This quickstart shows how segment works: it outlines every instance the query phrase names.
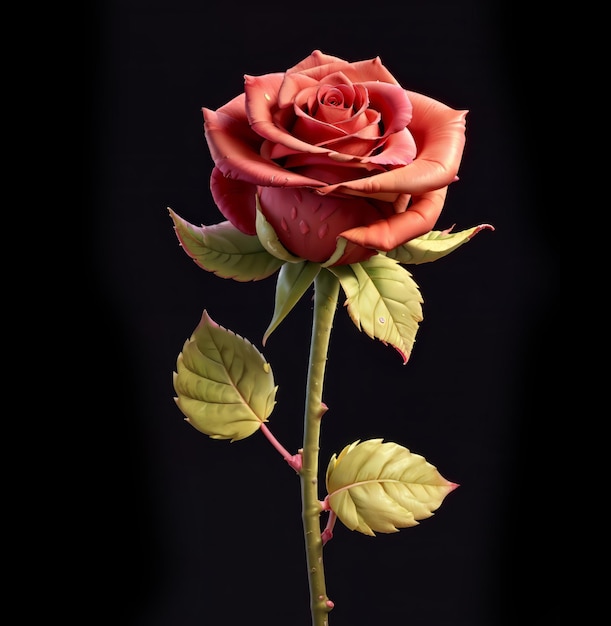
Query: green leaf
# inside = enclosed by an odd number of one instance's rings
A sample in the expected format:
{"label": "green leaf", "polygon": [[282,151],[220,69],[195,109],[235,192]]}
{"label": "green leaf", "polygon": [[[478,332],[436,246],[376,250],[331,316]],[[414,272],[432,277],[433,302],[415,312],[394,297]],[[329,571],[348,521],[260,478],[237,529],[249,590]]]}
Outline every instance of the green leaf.
{"label": "green leaf", "polygon": [[357,327],[371,337],[379,339],[382,343],[391,345],[401,354],[404,365],[410,356],[419,324],[423,319],[422,306],[423,300],[418,287],[407,270],[399,265],[397,261],[379,254],[366,261],[346,266],[336,266],[328,269],[338,277],[347,298],[345,304],[348,308],[349,315]]}
{"label": "green leaf", "polygon": [[432,516],[434,511],[439,508],[446,495],[459,486],[447,480],[423,457],[393,442],[384,442],[380,439],[372,439],[362,442],[357,441],[347,446],[337,455],[332,456],[327,468],[326,479],[329,505],[343,524],[366,535],[374,536],[375,532],[388,533],[397,532],[398,529],[417,525],[418,521]]}
{"label": "green leaf", "polygon": [[485,229],[495,230],[490,224],[484,224],[451,234],[451,228],[443,231],[432,231],[420,237],[414,239],[386,253],[389,258],[396,259],[399,263],[408,264],[420,264],[434,261],[445,256],[473,238],[476,234]]}
{"label": "green leaf", "polygon": [[292,263],[287,263],[283,265],[279,272],[276,289],[275,300],[275,308],[272,320],[265,333],[263,339],[264,347],[268,338],[312,284],[320,270],[320,265],[312,262],[304,261],[298,264]]}
{"label": "green leaf", "polygon": [[186,221],[170,209],[168,209],[172,218],[177,236],[184,250],[195,262],[198,266],[223,278],[230,278],[240,282],[254,281],[269,277],[285,262],[270,254],[262,245],[257,236],[247,236],[227,221],[215,225],[198,227]]}
{"label": "green leaf", "polygon": [[270,415],[274,407],[277,388],[271,368],[262,355],[249,341],[216,324],[204,310],[201,320],[190,339],[186,341],[177,359],[177,369],[173,376],[174,389],[177,394],[176,403],[193,427],[215,439],[229,439],[233,441],[243,439],[253,434]]}

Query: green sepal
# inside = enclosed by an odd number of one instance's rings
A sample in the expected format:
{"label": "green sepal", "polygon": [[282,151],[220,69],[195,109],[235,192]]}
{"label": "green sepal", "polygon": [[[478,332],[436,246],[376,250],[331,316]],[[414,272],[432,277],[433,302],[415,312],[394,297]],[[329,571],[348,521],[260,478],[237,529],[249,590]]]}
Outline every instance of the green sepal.
{"label": "green sepal", "polygon": [[173,375],[173,385],[177,396],[174,400],[190,425],[214,439],[229,439],[233,441],[243,439],[257,431],[273,411],[277,389],[271,368],[262,355],[249,341],[215,323],[204,309],[200,322],[189,339],[185,343],[177,359],[177,368]]}
{"label": "green sepal", "polygon": [[327,269],[337,276],[347,297],[345,305],[354,324],[368,335],[394,347],[400,354],[405,365],[410,356],[419,324],[423,319],[422,304],[423,300],[418,287],[411,277],[410,273],[395,260],[383,255],[377,255],[366,261],[346,266],[335,266]]}
{"label": "green sepal", "polygon": [[400,529],[417,525],[418,521],[432,516],[434,511],[439,508],[446,495],[455,489],[458,485],[445,479],[425,458],[394,442],[384,442],[380,439],[372,439],[363,442],[357,441],[345,447],[340,453],[331,457],[326,473],[327,500],[330,507],[342,523],[350,529],[372,536],[377,532],[392,533]]}
{"label": "green sepal", "polygon": [[338,261],[343,256],[347,244],[347,240],[342,237],[338,237],[335,251],[328,260],[322,263],[322,267],[328,267],[332,265]]}
{"label": "green sepal", "polygon": [[184,250],[195,262],[201,268],[223,278],[230,278],[239,282],[255,281],[267,278],[278,270],[284,261],[272,255],[265,249],[257,237],[244,234],[228,221],[209,226],[196,226],[183,219],[170,209],[168,209],[178,238]]}
{"label": "green sepal", "polygon": [[304,261],[300,263],[286,263],[282,266],[278,275],[275,297],[275,306],[272,319],[264,335],[262,343],[265,346],[267,340],[271,334],[288,314],[315,280],[320,270],[320,264]]}
{"label": "green sepal", "polygon": [[258,237],[261,243],[269,254],[283,261],[294,263],[301,263],[303,259],[290,254],[281,243],[274,229],[267,221],[260,209],[260,201],[258,195],[256,197],[256,218],[255,225]]}
{"label": "green sepal", "polygon": [[480,231],[486,229],[494,229],[490,224],[484,224],[454,233],[449,229],[442,231],[432,231],[420,237],[414,239],[386,253],[387,257],[392,258],[403,264],[420,264],[434,261],[447,255],[471,239]]}

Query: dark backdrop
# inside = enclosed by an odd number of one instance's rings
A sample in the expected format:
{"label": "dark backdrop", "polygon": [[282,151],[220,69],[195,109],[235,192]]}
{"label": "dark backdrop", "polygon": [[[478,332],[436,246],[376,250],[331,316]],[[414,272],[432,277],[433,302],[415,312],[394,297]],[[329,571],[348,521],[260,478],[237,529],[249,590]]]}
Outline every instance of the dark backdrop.
{"label": "dark backdrop", "polygon": [[[85,160],[91,219],[87,224],[95,289],[97,369],[96,455],[89,476],[97,532],[85,549],[87,564],[103,576],[92,583],[89,610],[109,623],[136,626],[194,626],[252,624],[306,626],[310,623],[297,477],[259,433],[239,442],[214,441],[187,425],[173,401],[172,375],[177,355],[206,308],[215,321],[254,342],[270,361],[280,390],[269,427],[292,452],[300,445],[311,308],[304,298],[261,349],[261,338],[272,316],[275,278],[248,285],[220,279],[197,268],[178,246],[166,207],[196,224],[222,221],[208,191],[212,162],[203,136],[201,106],[217,108],[242,91],[243,75],[284,71],[316,49],[354,61],[379,56],[403,86],[468,111],[466,147],[458,183],[452,185],[438,228],[464,229],[487,221],[495,225],[442,261],[411,268],[424,297],[424,317],[410,362],[404,367],[393,350],[359,332],[340,307],[332,335],[324,397],[330,408],[322,423],[321,472],[331,454],[358,438],[384,437],[423,455],[460,488],[449,495],[435,515],[414,528],[373,538],[349,531],[339,523],[325,554],[328,594],[337,604],[330,616],[331,626],[498,626],[517,623],[526,605],[533,617],[546,611],[538,584],[546,557],[545,527],[529,509],[535,498],[525,485],[533,450],[533,398],[542,393],[538,377],[547,339],[544,322],[555,287],[550,250],[538,221],[531,116],[523,111],[524,83],[536,71],[537,57],[520,65],[515,50],[529,50],[531,32],[512,7],[479,0],[316,4],[119,0],[95,3],[89,24],[92,86]],[[518,528],[527,518],[530,538],[518,540]]]}

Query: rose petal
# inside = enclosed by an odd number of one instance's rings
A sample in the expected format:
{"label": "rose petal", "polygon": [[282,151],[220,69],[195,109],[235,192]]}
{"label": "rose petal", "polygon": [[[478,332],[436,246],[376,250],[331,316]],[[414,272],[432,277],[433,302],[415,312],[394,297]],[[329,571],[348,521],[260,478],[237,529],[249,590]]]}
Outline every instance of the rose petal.
{"label": "rose petal", "polygon": [[256,193],[257,189],[255,185],[241,181],[225,177],[219,167],[214,167],[211,174],[210,187],[213,199],[223,216],[242,232],[248,235],[256,235],[255,221],[256,217]]}
{"label": "rose petal", "polygon": [[404,165],[410,164],[415,158],[417,153],[417,149],[415,141],[408,129],[404,129],[403,131],[395,133],[387,138],[382,151],[375,155],[363,159],[363,163],[372,163],[391,166]]}
{"label": "rose petal", "polygon": [[345,61],[338,57],[327,55],[318,50],[314,50],[310,55],[291,68],[287,70],[287,73],[298,72],[318,66],[339,61],[340,62],[345,63]]}
{"label": "rose petal", "polygon": [[[224,175],[250,183],[255,184],[277,186],[319,186],[321,182],[303,176],[298,173],[290,172],[261,156],[258,149],[262,139],[250,129],[243,112],[243,104],[237,107],[235,102],[245,98],[243,93],[229,104],[216,111],[203,108],[205,136],[214,162]],[[241,112],[241,118],[237,117]]]}
{"label": "rose petal", "polygon": [[463,153],[465,141],[465,120],[468,110],[455,110],[435,100],[413,92],[407,92],[413,105],[413,118],[409,128],[419,149],[416,159],[409,165],[367,178],[325,187],[318,190],[322,195],[336,191],[361,193],[375,197],[388,192],[406,193],[419,195],[431,190],[446,186],[455,180]]}
{"label": "rose petal", "polygon": [[377,111],[381,114],[384,127],[384,136],[400,131],[407,127],[412,119],[412,114],[413,106],[405,90],[398,86],[380,82],[363,82],[363,86],[367,89],[369,98],[369,108]]}
{"label": "rose petal", "polygon": [[268,77],[261,77],[245,76],[245,104],[249,123],[252,129],[257,135],[274,143],[281,144],[290,150],[301,152],[325,153],[329,151],[311,145],[294,137],[285,129],[277,126],[273,119],[272,110],[277,100],[277,92],[283,75],[275,74],[272,80],[264,80]]}
{"label": "rose petal", "polygon": [[400,194],[397,199],[393,203],[393,209],[395,213],[401,213],[407,210],[408,205],[412,197],[408,194]]}
{"label": "rose petal", "polygon": [[329,266],[346,265],[358,263],[365,261],[378,253],[377,250],[360,246],[351,242],[347,242],[341,257]]}
{"label": "rose petal", "polygon": [[292,106],[298,95],[305,89],[315,87],[317,90],[322,84],[327,85],[352,84],[347,76],[340,72],[335,73],[334,77],[323,76],[324,80],[315,78],[302,73],[291,74],[287,72],[278,93],[278,106],[281,108]]}
{"label": "rose petal", "polygon": [[[305,159],[301,159],[299,154],[292,157],[288,157],[287,162],[287,167],[300,167],[300,171],[304,176],[308,176],[316,179],[327,185],[348,179],[355,179],[370,175],[372,169],[372,165],[361,165],[358,161],[355,163],[334,162],[325,157],[325,160],[316,159],[316,157],[311,157],[312,161]],[[377,169],[382,169],[379,165]]]}
{"label": "rose petal", "polygon": [[306,90],[311,89],[316,90],[320,83],[313,78],[299,73],[291,75],[285,75],[278,92],[278,97],[277,104],[280,109],[291,107],[299,94]]}
{"label": "rose petal", "polygon": [[432,230],[442,210],[448,187],[426,193],[421,196],[412,199],[412,203],[405,212],[395,214],[367,226],[361,226],[342,232],[340,236],[355,244],[368,248],[384,251],[389,251],[403,244]]}
{"label": "rose petal", "polygon": [[251,124],[258,121],[272,121],[272,110],[277,106],[278,96],[278,92],[284,78],[284,73],[273,73],[260,76],[244,75],[244,104],[248,120]]}
{"label": "rose petal", "polygon": [[298,72],[305,76],[313,77],[318,83],[323,78],[335,72],[343,72],[353,82],[373,81],[377,80],[395,85],[399,84],[392,74],[385,68],[379,57],[369,60],[359,61],[351,63],[336,57],[326,55],[316,49],[311,55],[287,71],[287,74]]}
{"label": "rose petal", "polygon": [[358,132],[347,134],[340,128],[301,116],[296,123],[294,129],[295,134],[305,137],[315,145],[327,148],[335,152],[341,152],[348,156],[360,157],[369,155],[380,143],[379,128],[376,117],[373,121],[368,123],[369,115],[361,115],[364,124]]}
{"label": "rose petal", "polygon": [[243,93],[215,111],[206,108],[202,108],[204,120],[204,130],[214,162],[225,157],[224,151],[218,144],[222,142],[223,147],[227,142],[244,143],[250,146],[252,150],[256,150],[259,138],[251,129],[244,110],[244,95]]}
{"label": "rose petal", "polygon": [[272,189],[268,187],[259,189],[260,211],[274,230],[283,246],[293,255],[315,262],[326,262],[336,249],[338,232],[343,229],[365,224],[372,224],[392,211],[392,206],[384,206],[364,198],[357,199],[335,196],[323,197],[304,189]]}
{"label": "rose petal", "polygon": [[329,153],[328,149],[317,147],[304,141],[300,140],[274,125],[272,122],[258,122],[252,125],[253,130],[262,137],[274,143],[280,144],[290,152],[306,152],[316,154],[320,154]]}
{"label": "rose petal", "polygon": [[292,133],[297,137],[302,138],[309,143],[316,145],[322,144],[333,139],[346,136],[346,132],[330,123],[316,119],[314,119],[299,109],[295,110],[295,122],[292,129]]}
{"label": "rose petal", "polygon": [[381,116],[377,111],[370,109],[365,109],[362,113],[356,114],[352,118],[336,124],[337,127],[342,129],[346,134],[358,138],[363,138],[367,139],[372,137],[381,138],[380,128]]}

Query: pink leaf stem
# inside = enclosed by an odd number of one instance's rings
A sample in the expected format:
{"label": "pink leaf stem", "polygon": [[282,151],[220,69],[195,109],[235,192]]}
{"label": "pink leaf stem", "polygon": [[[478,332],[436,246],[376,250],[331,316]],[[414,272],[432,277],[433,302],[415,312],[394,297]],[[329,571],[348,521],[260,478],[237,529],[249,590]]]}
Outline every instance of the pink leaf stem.
{"label": "pink leaf stem", "polygon": [[284,448],[264,423],[261,423],[260,429],[272,445],[282,456],[287,463],[298,473],[302,470],[302,455],[300,450],[296,455],[291,455],[286,448]]}

